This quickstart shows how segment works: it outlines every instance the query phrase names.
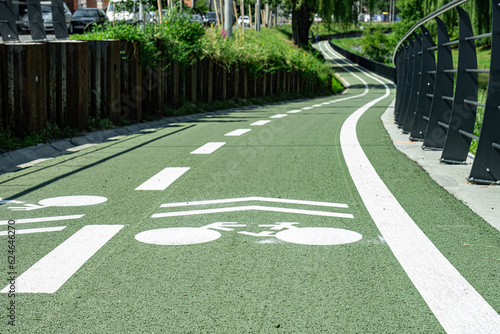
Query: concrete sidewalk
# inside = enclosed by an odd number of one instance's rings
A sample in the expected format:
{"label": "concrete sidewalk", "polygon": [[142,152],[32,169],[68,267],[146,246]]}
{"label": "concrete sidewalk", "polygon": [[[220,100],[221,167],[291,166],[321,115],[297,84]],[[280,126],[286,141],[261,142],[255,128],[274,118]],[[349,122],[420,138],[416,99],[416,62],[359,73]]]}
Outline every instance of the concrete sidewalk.
{"label": "concrete sidewalk", "polygon": [[425,170],[430,176],[435,181],[446,190],[460,200],[473,211],[480,216],[493,227],[500,231],[500,187],[495,185],[482,185],[472,184],[467,181],[474,157],[470,154],[465,165],[453,165],[441,163],[439,159],[442,153],[441,151],[433,151],[423,150],[421,142],[410,141],[408,134],[403,134],[394,121],[394,100],[381,118],[384,125],[391,137],[396,148],[413,160]]}

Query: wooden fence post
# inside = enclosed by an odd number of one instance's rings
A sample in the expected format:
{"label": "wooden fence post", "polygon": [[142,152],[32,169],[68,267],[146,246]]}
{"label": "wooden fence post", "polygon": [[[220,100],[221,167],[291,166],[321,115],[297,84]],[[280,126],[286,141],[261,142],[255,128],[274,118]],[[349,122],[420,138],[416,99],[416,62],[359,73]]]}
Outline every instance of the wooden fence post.
{"label": "wooden fence post", "polygon": [[47,106],[46,102],[47,98],[46,73],[47,68],[46,51],[46,47],[45,43],[7,43],[5,45],[6,61],[5,70],[7,74],[7,101],[6,124],[13,125],[12,132],[15,135],[20,137],[32,132],[36,132],[40,131],[46,127],[47,119]]}
{"label": "wooden fence post", "polygon": [[234,67],[234,86],[233,99],[238,102],[239,94],[240,77],[239,72],[239,67],[240,66],[236,65]]}
{"label": "wooden fence post", "polygon": [[102,98],[101,77],[102,73],[101,64],[102,55],[101,50],[101,42],[93,40],[95,41],[88,41],[88,46],[89,54],[88,58],[89,62],[89,73],[88,77],[89,81],[89,90],[90,94],[89,103],[89,116],[93,117],[102,118]]}
{"label": "wooden fence post", "polygon": [[222,100],[226,100],[227,98],[227,70],[221,66],[219,66],[222,73]]}
{"label": "wooden fence post", "polygon": [[248,78],[247,67],[244,67],[243,70],[243,98],[246,99],[248,98]]}
{"label": "wooden fence post", "polygon": [[197,71],[198,65],[198,61],[191,65],[191,99],[193,103],[197,103],[198,99],[197,96],[198,80],[198,69]]}
{"label": "wooden fence post", "polygon": [[176,107],[179,105],[179,86],[180,82],[179,77],[179,65],[177,62],[173,62],[173,106]]}
{"label": "wooden fence post", "polygon": [[208,103],[212,103],[213,102],[214,84],[214,73],[213,62],[210,58],[208,65],[208,79],[207,83],[208,87],[208,95],[207,100],[208,98]]}
{"label": "wooden fence post", "polygon": [[146,97],[145,86],[147,83],[143,81],[143,72],[141,62],[135,55],[137,46],[132,42],[126,41],[121,41],[121,50],[124,54],[124,56],[120,58],[120,74],[121,78],[120,87],[121,91],[120,98],[120,114],[114,117],[118,116],[117,121],[124,119],[139,121],[142,119],[142,109],[144,101]]}
{"label": "wooden fence post", "polygon": [[67,74],[66,70],[67,66],[66,59],[66,44],[59,41],[51,41],[47,43],[47,83],[48,87],[47,94],[48,121],[62,127],[66,126],[66,97],[67,99],[66,88]]}
{"label": "wooden fence post", "polygon": [[101,86],[103,103],[102,103],[104,111],[103,116],[109,118],[113,123],[117,123],[120,121],[121,107],[121,101],[120,97],[121,93],[121,87],[120,83],[121,79],[121,58],[120,53],[121,51],[120,40],[101,40],[101,47],[102,57],[101,68],[103,72]]}
{"label": "wooden fence post", "polygon": [[66,111],[68,116],[66,122],[71,127],[77,129],[86,129],[88,126],[88,100],[89,96],[88,81],[88,75],[89,71],[88,66],[88,46],[86,41],[66,41],[67,45],[66,49],[67,65],[67,87],[66,91],[67,95],[66,102],[67,107]]}

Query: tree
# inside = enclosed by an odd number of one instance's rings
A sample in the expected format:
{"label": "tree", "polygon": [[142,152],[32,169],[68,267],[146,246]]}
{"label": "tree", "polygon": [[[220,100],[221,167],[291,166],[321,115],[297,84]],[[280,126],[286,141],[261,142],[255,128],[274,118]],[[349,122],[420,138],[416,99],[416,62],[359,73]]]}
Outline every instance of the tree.
{"label": "tree", "polygon": [[314,20],[314,15],[317,14],[323,18],[328,23],[335,21],[339,22],[342,21],[354,21],[357,13],[354,4],[354,0],[283,0],[283,4],[285,7],[292,15],[292,41],[299,46],[307,46],[308,44],[309,31]]}

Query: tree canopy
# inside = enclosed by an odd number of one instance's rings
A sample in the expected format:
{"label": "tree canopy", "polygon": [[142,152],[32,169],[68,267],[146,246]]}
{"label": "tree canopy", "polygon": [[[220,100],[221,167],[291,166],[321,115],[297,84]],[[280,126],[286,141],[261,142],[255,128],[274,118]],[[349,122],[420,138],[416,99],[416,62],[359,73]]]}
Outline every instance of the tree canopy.
{"label": "tree canopy", "polygon": [[308,45],[309,30],[314,20],[314,15],[317,14],[327,22],[329,23],[333,21],[339,22],[340,21],[346,22],[347,21],[351,22],[355,20],[356,14],[354,4],[355,0],[283,0],[281,2],[284,6],[292,15],[292,39],[294,43],[300,46],[304,46]]}

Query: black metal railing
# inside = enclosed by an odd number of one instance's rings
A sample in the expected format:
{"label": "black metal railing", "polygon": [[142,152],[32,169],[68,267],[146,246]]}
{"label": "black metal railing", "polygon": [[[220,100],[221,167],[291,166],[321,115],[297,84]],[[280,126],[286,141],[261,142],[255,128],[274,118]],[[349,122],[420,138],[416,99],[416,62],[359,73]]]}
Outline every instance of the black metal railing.
{"label": "black metal railing", "polygon": [[[468,13],[459,6],[469,0],[457,0],[449,3],[417,22],[397,45],[393,58],[398,83],[395,108],[395,121],[402,131],[409,134],[411,140],[424,142],[421,148],[431,150],[442,150],[441,162],[452,164],[462,164],[466,163],[472,141],[477,140],[477,148],[468,180],[473,183],[488,184],[500,184],[500,91],[500,20],[500,4],[498,0],[492,0],[492,33],[474,35]],[[491,56],[489,69],[478,69],[475,40],[491,37]],[[450,41],[446,25],[438,16],[453,8],[458,12],[458,20],[459,36],[457,40]],[[489,74],[488,84],[486,92],[486,103],[478,103],[478,74]],[[485,107],[480,136],[474,135],[477,107]],[[424,25],[434,19],[437,24],[437,44],[435,45],[429,31]],[[456,70],[453,66],[452,46],[458,45],[458,61]],[[419,28],[422,34],[416,33]]]}
{"label": "black metal railing", "polygon": [[[17,26],[21,24],[27,24],[33,41],[42,41],[47,39],[43,19],[41,4],[40,0],[15,1],[11,0],[0,0],[0,35],[3,41],[18,41],[19,38]],[[51,0],[51,5],[47,5],[51,7],[52,17],[52,21],[44,23],[53,24],[54,34],[57,39],[68,39],[68,31],[63,2],[63,0]],[[25,5],[27,9],[28,21],[23,21],[18,20],[18,15],[16,5]]]}

